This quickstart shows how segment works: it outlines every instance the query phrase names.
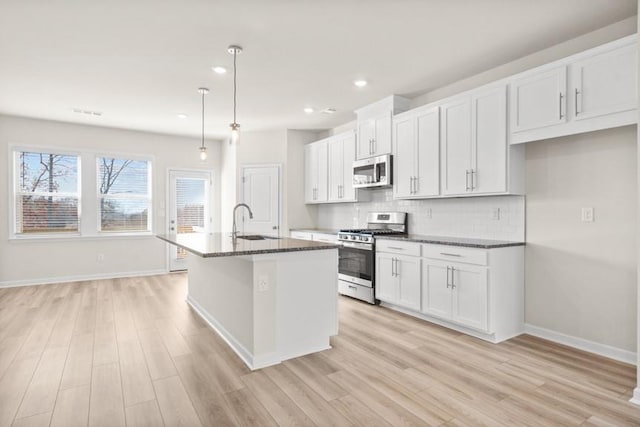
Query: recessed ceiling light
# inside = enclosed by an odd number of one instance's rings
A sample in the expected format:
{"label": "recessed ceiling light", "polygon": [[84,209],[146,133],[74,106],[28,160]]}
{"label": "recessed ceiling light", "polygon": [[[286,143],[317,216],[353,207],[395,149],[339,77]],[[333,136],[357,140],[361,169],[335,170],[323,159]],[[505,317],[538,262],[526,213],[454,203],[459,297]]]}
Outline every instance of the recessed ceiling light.
{"label": "recessed ceiling light", "polygon": [[189,117],[185,114],[179,113],[181,114],[177,114],[177,117],[180,119],[185,119]]}
{"label": "recessed ceiling light", "polygon": [[314,112],[314,109],[310,107],[305,107],[303,110],[305,113],[310,114]]}
{"label": "recessed ceiling light", "polygon": [[227,71],[227,69],[223,67],[219,66],[214,66],[216,67],[212,67],[212,69],[215,73],[220,74],[225,74]]}
{"label": "recessed ceiling light", "polygon": [[367,81],[365,80],[356,80],[355,82],[354,80],[354,85],[357,87],[361,88],[366,86],[367,85]]}
{"label": "recessed ceiling light", "polygon": [[336,112],[337,111],[333,108],[327,108],[323,110],[320,112],[323,114],[332,114]]}

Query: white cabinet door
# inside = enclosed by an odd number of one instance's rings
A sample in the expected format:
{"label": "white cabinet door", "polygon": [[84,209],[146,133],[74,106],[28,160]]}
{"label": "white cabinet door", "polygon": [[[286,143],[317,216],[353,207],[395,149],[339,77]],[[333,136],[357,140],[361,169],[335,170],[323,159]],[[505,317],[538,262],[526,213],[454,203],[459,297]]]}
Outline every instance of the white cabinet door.
{"label": "white cabinet door", "polygon": [[391,154],[392,145],[392,112],[388,112],[379,116],[374,119],[375,125],[375,134],[373,138],[373,155]]}
{"label": "white cabinet door", "polygon": [[347,134],[342,141],[343,147],[343,180],[341,192],[341,200],[346,201],[356,201],[356,191],[353,187],[353,163],[356,157],[356,138],[355,133]]}
{"label": "white cabinet door", "polygon": [[342,194],[341,187],[344,181],[344,148],[343,141],[339,139],[335,139],[328,142],[328,201],[339,201]]}
{"label": "white cabinet door", "polygon": [[441,135],[442,139],[441,150],[441,177],[442,193],[447,195],[466,194],[470,189],[471,149],[471,116],[470,99],[466,96],[441,105]]}
{"label": "white cabinet door", "polygon": [[367,158],[373,156],[373,140],[375,136],[376,121],[372,119],[364,121],[358,123],[357,146],[357,158],[362,159]]}
{"label": "white cabinet door", "polygon": [[318,202],[327,201],[328,197],[328,155],[327,144],[323,142],[314,144],[316,146],[317,166],[316,200]]}
{"label": "white cabinet door", "polygon": [[395,198],[403,198],[413,196],[413,181],[415,177],[416,151],[416,119],[413,115],[398,120],[394,120],[394,156],[393,161],[394,175],[393,190]]}
{"label": "white cabinet door", "polygon": [[414,310],[419,311],[421,307],[421,295],[420,258],[405,256],[396,256],[395,274],[398,281],[398,290],[397,305],[405,307]]}
{"label": "white cabinet door", "polygon": [[439,168],[440,160],[439,156],[440,138],[439,107],[436,107],[418,115],[416,122],[416,152],[415,156],[417,160],[415,178],[413,184],[413,192],[415,196],[433,196],[439,194],[439,186],[440,172]]}
{"label": "white cabinet door", "polygon": [[398,296],[399,292],[398,287],[398,281],[394,273],[395,269],[395,258],[392,254],[380,253],[376,255],[376,272],[375,297],[379,300],[395,304],[398,302]]}
{"label": "white cabinet door", "polygon": [[516,132],[540,128],[565,123],[567,119],[566,108],[566,97],[567,73],[566,66],[564,66],[522,77],[511,81],[511,132]]}
{"label": "white cabinet door", "polygon": [[305,180],[304,184],[305,192],[305,203],[315,203],[315,191],[317,179],[317,160],[313,148],[313,144],[309,144],[305,146]]}
{"label": "white cabinet door", "polygon": [[493,88],[473,93],[471,97],[472,111],[472,164],[470,180],[471,191],[478,193],[498,193],[507,191],[507,140],[506,85]]}
{"label": "white cabinet door", "polygon": [[606,52],[578,61],[571,65],[571,79],[573,87],[572,93],[574,102],[574,120],[580,120],[635,109],[637,105],[637,48],[634,44]]}
{"label": "white cabinet door", "polygon": [[453,290],[453,301],[452,320],[460,324],[485,331],[488,329],[488,315],[487,268],[483,267],[478,267],[462,264],[452,264],[451,282]]}
{"label": "white cabinet door", "polygon": [[421,279],[422,285],[422,311],[427,314],[436,316],[447,319],[451,318],[452,308],[452,294],[449,285],[449,270],[447,264],[429,260],[422,259]]}

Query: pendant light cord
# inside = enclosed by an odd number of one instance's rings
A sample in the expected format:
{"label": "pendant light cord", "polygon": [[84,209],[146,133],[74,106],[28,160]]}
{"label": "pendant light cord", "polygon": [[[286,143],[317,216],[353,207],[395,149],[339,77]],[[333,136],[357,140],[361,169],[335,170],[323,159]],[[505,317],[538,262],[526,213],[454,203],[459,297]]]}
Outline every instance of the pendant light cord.
{"label": "pendant light cord", "polygon": [[236,92],[237,86],[236,82],[237,78],[236,67],[237,49],[234,49],[234,83],[233,87],[234,97],[234,104],[233,119],[233,123],[236,124],[236,111],[237,97]]}
{"label": "pendant light cord", "polygon": [[201,148],[205,147],[204,146],[204,129],[205,109],[205,92],[203,89],[202,94],[202,139]]}

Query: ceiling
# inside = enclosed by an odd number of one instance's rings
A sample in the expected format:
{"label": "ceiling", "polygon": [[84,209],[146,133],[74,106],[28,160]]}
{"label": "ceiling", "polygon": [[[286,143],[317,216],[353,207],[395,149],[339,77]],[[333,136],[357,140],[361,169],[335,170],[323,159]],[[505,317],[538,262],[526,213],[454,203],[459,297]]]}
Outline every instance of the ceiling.
{"label": "ceiling", "polygon": [[[1,0],[0,5],[0,113],[182,135],[200,135],[200,86],[208,86],[206,124],[208,138],[225,137],[232,119],[232,74],[220,75],[211,72],[211,67],[219,64],[231,70],[232,56],[227,53],[227,46],[236,43],[245,49],[238,59],[238,121],[244,130],[331,128],[354,119],[353,110],[392,93],[415,96],[637,14],[637,0],[322,0],[111,0],[107,1]],[[307,105],[317,109],[336,108],[335,115],[302,112]],[[100,117],[74,113],[73,108],[103,112]],[[356,88],[352,81],[363,78],[370,82],[365,88]],[[177,119],[178,113],[188,114],[188,119]]]}

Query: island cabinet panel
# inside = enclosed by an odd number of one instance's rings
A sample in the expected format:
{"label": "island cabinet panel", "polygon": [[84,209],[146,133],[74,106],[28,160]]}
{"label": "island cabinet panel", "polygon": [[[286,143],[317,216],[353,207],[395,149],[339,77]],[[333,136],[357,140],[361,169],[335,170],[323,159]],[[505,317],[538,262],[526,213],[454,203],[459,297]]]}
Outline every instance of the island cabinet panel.
{"label": "island cabinet panel", "polygon": [[[463,247],[438,244],[418,244],[380,238],[378,247],[384,251],[377,254],[376,296],[383,305],[444,326],[493,342],[500,342],[522,333],[524,328],[524,253],[523,246],[498,247],[489,249]],[[412,245],[422,246],[421,250],[414,251],[418,256],[405,255]]]}

